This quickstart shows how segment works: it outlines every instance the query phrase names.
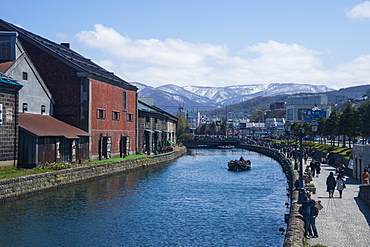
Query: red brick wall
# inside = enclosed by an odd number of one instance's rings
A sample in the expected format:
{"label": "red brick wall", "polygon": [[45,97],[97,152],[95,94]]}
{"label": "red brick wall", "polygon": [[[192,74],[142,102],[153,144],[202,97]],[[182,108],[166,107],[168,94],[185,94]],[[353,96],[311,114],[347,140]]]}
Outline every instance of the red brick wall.
{"label": "red brick wall", "polygon": [[77,77],[76,70],[52,56],[41,50],[25,40],[21,40],[23,44],[42,78],[49,90],[51,92],[56,103],[54,107],[54,116],[60,120],[70,124],[76,127],[79,127],[80,86],[80,79]]}
{"label": "red brick wall", "polygon": [[[136,132],[137,110],[137,95],[136,91],[128,90],[103,82],[94,79],[90,79],[91,95],[91,145],[92,143],[91,150],[94,159],[99,155],[99,143],[100,135],[112,137],[112,148],[111,146],[112,155],[116,156],[119,155],[119,145],[121,136],[130,136],[130,146],[129,148],[132,153],[136,153]],[[98,118],[98,109],[105,110],[105,118],[101,119]],[[126,109],[123,109],[123,92],[126,91]],[[113,111],[119,112],[119,120],[113,120]],[[132,114],[132,121],[127,121],[127,114]]]}

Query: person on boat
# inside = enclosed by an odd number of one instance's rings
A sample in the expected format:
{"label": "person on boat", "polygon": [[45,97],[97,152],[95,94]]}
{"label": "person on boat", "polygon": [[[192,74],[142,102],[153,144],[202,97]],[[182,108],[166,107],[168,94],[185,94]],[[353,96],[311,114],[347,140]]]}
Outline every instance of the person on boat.
{"label": "person on boat", "polygon": [[244,159],[242,155],[239,160],[240,161],[244,161]]}

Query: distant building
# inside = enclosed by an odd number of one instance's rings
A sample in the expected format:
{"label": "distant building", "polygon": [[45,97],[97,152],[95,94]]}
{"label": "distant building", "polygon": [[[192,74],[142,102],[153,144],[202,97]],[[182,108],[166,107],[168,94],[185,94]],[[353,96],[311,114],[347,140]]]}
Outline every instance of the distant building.
{"label": "distant building", "polygon": [[286,109],[286,102],[272,102],[274,103],[270,103],[270,110],[273,110]]}
{"label": "distant building", "polygon": [[348,167],[353,170],[353,177],[360,181],[361,179],[361,175],[365,168],[370,167],[370,145],[363,145],[355,144],[353,147],[353,167]]}
{"label": "distant building", "polygon": [[311,94],[309,95],[299,95],[289,96],[287,100],[286,111],[286,120],[293,122],[299,122],[303,121],[310,122],[317,120],[321,117],[325,117],[326,118],[330,116],[331,111],[331,107],[328,103],[328,99],[327,95],[323,94]]}
{"label": "distant building", "polygon": [[[148,104],[143,102],[140,97],[138,101],[138,153],[144,153],[149,154],[158,152],[165,147],[172,146],[176,144],[177,121],[176,117],[168,113],[153,105]],[[146,101],[149,102],[154,102],[152,101]]]}

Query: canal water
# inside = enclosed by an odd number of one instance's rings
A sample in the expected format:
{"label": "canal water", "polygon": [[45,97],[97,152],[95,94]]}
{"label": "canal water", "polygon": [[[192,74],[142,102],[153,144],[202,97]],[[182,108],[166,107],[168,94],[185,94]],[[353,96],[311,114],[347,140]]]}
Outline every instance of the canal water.
{"label": "canal water", "polygon": [[[193,149],[189,154],[167,165],[107,177],[48,192],[21,200],[0,204],[0,246],[282,246],[284,237],[278,230],[281,226],[285,227],[284,221],[285,205],[288,199],[286,195],[287,182],[281,167],[276,161],[256,153],[240,149],[227,150]],[[241,156],[252,161],[252,170],[243,172],[227,171],[227,162],[231,159],[237,159]]]}

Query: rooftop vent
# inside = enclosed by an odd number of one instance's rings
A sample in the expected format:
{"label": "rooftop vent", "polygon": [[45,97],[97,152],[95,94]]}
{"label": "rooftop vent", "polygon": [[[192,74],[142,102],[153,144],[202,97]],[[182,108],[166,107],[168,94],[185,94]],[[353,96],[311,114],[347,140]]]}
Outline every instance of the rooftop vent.
{"label": "rooftop vent", "polygon": [[70,43],[61,43],[61,45],[69,49],[70,47]]}

